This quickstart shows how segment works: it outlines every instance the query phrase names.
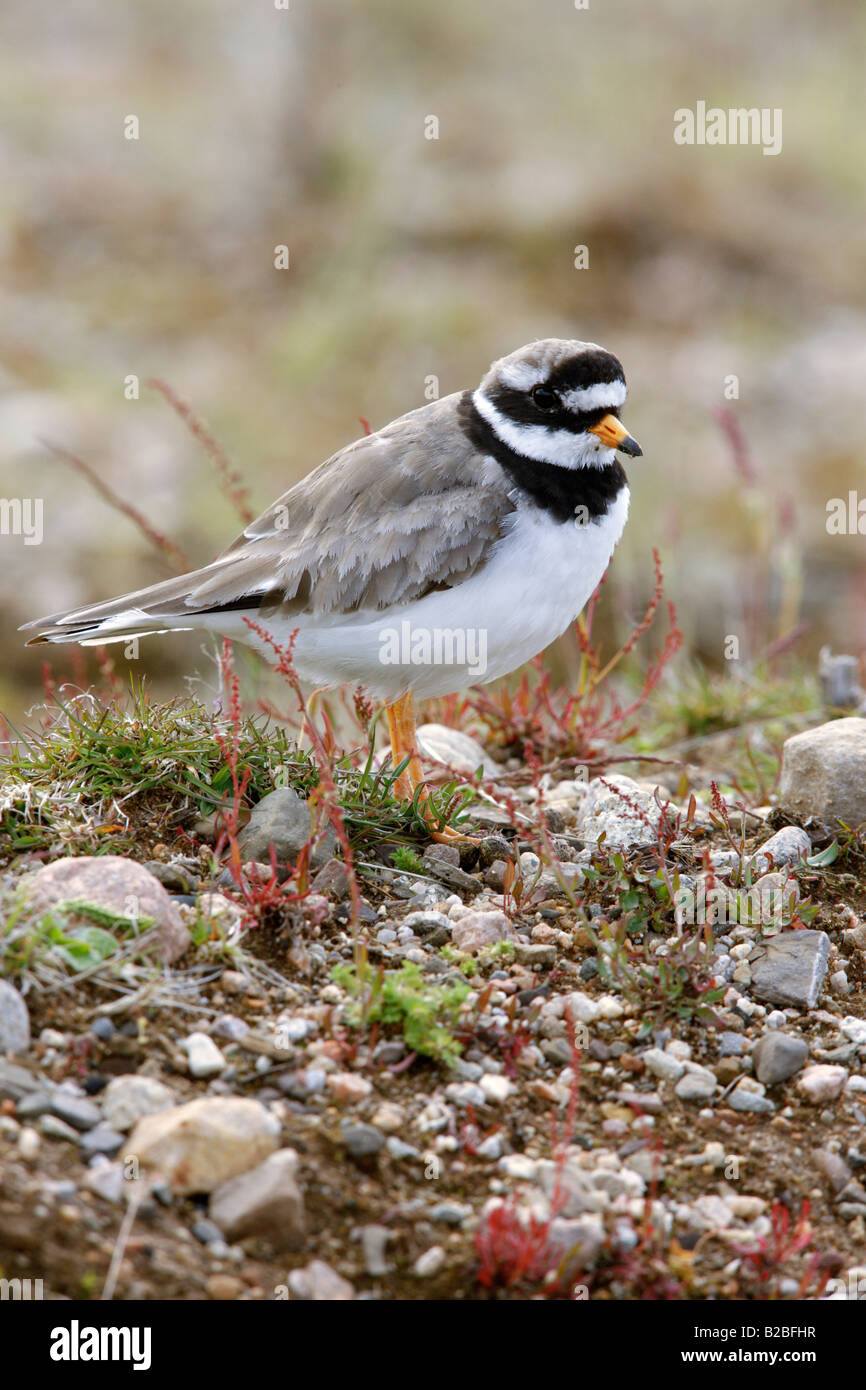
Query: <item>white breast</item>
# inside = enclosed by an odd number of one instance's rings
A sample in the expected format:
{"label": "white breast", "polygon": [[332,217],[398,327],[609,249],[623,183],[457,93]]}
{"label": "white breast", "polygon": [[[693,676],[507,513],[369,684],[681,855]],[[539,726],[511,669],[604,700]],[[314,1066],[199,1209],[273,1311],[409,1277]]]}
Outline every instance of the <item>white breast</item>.
{"label": "white breast", "polygon": [[[450,693],[507,674],[543,650],[574,622],[602,577],[626,523],[630,490],[624,485],[605,516],[584,526],[558,522],[535,505],[521,503],[508,533],[495,546],[491,559],[478,573],[460,585],[366,618],[362,614],[325,620],[293,619],[300,629],[294,651],[298,674],[319,686],[361,681],[375,696],[391,700],[410,687],[421,698]],[[275,625],[274,636],[281,642],[289,636],[282,620]]]}

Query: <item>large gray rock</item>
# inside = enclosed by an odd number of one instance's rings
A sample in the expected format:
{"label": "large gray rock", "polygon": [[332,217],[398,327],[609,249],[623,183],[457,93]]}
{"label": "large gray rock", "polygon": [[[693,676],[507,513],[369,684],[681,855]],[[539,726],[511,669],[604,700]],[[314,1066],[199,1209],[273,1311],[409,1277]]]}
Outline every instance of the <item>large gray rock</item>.
{"label": "large gray rock", "polygon": [[[23,881],[31,909],[41,912],[55,908],[65,902],[79,900],[134,919],[151,919],[156,927],[156,950],[164,964],[172,964],[185,954],[191,944],[191,937],[181,918],[177,907],[163,886],[140,864],[119,855],[65,857],[46,865]],[[72,927],[92,925],[88,918],[73,919]]]}
{"label": "large gray rock", "polygon": [[230,1241],[264,1234],[275,1247],[282,1249],[298,1249],[304,1244],[305,1220],[302,1194],[296,1180],[298,1157],[293,1149],[282,1149],[272,1153],[262,1164],[240,1176],[230,1179],[215,1190],[210,1200],[210,1216]]}
{"label": "large gray rock", "polygon": [[[309,804],[291,787],[279,787],[264,797],[252,810],[249,821],[237,836],[244,859],[270,864],[270,849],[273,844],[278,866],[283,866],[288,861],[294,862],[311,837],[311,812]],[[311,854],[311,864],[315,869],[324,866],[335,854],[337,843],[333,827],[329,825]]]}
{"label": "large gray rock", "polygon": [[752,1057],[758,1082],[771,1085],[787,1080],[803,1066],[809,1054],[809,1047],[805,1039],[776,1030],[772,1030],[764,1034],[753,1050]]}
{"label": "large gray rock", "polygon": [[830,938],[824,932],[809,930],[783,933],[765,939],[749,957],[752,979],[751,992],[759,998],[785,1006],[814,1008],[827,970],[830,948]]}
{"label": "large gray rock", "polygon": [[849,717],[833,721],[790,737],[783,746],[779,799],[782,807],[802,818],[812,816],[830,822],[840,819],[854,827],[866,822],[866,717]]}
{"label": "large gray rock", "polygon": [[24,1053],[29,1048],[31,1035],[29,1013],[24,1000],[18,990],[5,980],[0,980],[0,1055],[8,1053]]}

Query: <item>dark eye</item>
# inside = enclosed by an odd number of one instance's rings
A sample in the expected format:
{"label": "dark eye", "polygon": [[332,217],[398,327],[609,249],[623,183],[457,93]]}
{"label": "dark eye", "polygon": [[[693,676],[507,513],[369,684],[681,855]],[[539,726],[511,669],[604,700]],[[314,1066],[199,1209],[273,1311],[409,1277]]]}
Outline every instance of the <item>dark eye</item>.
{"label": "dark eye", "polygon": [[544,411],[550,411],[555,410],[559,407],[560,403],[558,395],[552,390],[543,386],[537,386],[532,390],[531,397],[535,405],[540,409]]}

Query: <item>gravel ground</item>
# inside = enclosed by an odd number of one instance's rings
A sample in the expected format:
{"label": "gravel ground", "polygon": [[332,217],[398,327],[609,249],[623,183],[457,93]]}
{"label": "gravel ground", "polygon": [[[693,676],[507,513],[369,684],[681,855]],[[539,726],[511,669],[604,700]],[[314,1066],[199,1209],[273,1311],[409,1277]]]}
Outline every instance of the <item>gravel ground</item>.
{"label": "gravel ground", "polygon": [[[206,917],[223,928],[169,964],[137,959],[47,983],[36,969],[0,988],[0,1246],[0,1274],[43,1280],[46,1297],[144,1299],[336,1299],[857,1297],[866,1231],[866,1107],[863,884],[840,863],[815,863],[830,836],[820,823],[789,824],[777,808],[758,808],[738,854],[705,809],[666,851],[665,868],[695,891],[703,874],[728,894],[737,859],[782,885],[789,918],[783,926],[716,921],[704,981],[714,982],[711,1018],[691,994],[634,996],[608,968],[604,933],[625,921],[629,889],[654,859],[647,828],[660,813],[652,784],[617,778],[550,782],[523,795],[529,828],[543,802],[553,831],[554,860],[544,868],[528,844],[482,831],[475,847],[430,846],[417,872],[361,866],[362,912],[357,939],[350,922],[345,868],[337,858],[326,863],[290,928],[266,923],[244,932],[231,892],[200,879],[200,862],[142,843],[152,882],[165,893],[176,932]],[[413,1050],[411,1033],[386,1017],[363,1025],[341,967],[351,967],[361,941],[371,967],[393,975],[411,965],[426,988],[465,995],[450,1014],[440,1060]],[[648,932],[664,955],[674,938]]]}

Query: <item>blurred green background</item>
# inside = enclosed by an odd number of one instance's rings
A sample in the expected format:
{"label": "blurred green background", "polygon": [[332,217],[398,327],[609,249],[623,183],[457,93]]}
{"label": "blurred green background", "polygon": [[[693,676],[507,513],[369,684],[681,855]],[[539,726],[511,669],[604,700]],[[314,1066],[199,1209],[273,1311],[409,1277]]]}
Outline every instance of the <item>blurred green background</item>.
{"label": "blurred green background", "polygon": [[[40,661],[48,649],[57,676],[70,672],[68,648],[25,650],[15,626],[30,617],[150,583],[168,571],[143,537],[38,441],[46,438],[77,453],[202,564],[240,529],[200,447],[144,379],[161,376],[202,415],[248,481],[257,510],[359,432],[361,415],[375,427],[424,402],[425,377],[438,376],[441,394],[476,384],[490,360],[537,336],[595,339],[621,356],[631,388],[625,415],[646,456],[632,465],[633,515],[606,586],[604,622],[623,632],[651,586],[651,546],[658,543],[691,653],[719,664],[725,635],[738,634],[747,659],[802,617],[805,658],[825,642],[856,653],[866,647],[864,536],[827,534],[826,500],[863,485],[866,306],[864,55],[866,12],[859,0],[727,0],[594,0],[582,11],[569,0],[356,0],[291,0],[287,11],[266,0],[14,3],[6,5],[0,71],[0,497],[44,498],[44,543],[1,536],[0,705],[16,717],[40,696]],[[696,104],[783,109],[783,152],[770,158],[757,147],[676,146],[673,112]],[[145,641],[137,668],[169,691],[203,663],[199,636]],[[751,453],[749,482],[716,418],[728,376],[739,377],[739,399],[729,403]],[[128,374],[141,377],[141,399],[123,399]],[[290,247],[290,269],[274,269],[276,245]],[[589,247],[589,269],[574,269],[574,246]],[[126,116],[138,116],[140,139],[124,139]],[[439,139],[424,138],[428,116],[439,119]]]}

